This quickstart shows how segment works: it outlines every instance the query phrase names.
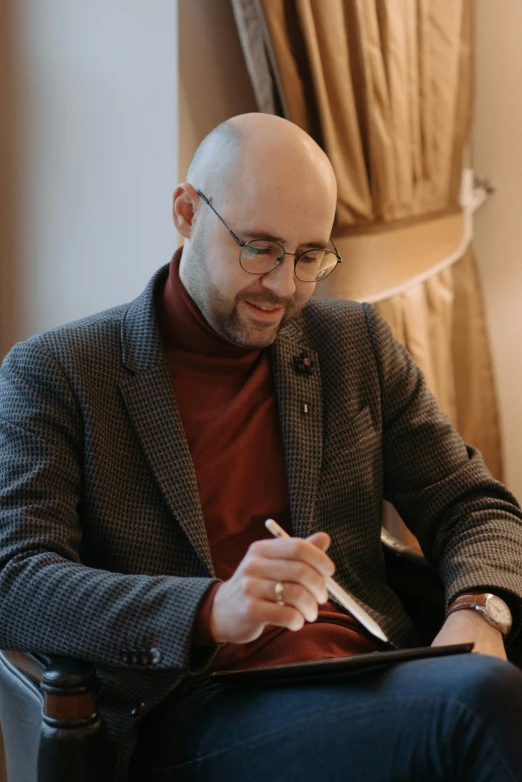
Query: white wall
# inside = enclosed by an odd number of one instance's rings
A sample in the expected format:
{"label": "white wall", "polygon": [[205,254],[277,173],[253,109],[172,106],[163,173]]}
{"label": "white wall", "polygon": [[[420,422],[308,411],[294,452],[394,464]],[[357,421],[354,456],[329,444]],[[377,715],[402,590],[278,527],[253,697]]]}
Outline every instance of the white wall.
{"label": "white wall", "polygon": [[499,398],[507,484],[522,502],[522,90],[520,84],[522,69],[522,3],[518,0],[476,0],[476,95],[474,141],[474,167],[477,172],[490,178],[497,187],[496,193],[477,214],[475,246],[482,276],[490,337]]}
{"label": "white wall", "polygon": [[170,217],[172,191],[177,179],[178,131],[177,0],[17,0],[18,52],[22,78],[23,140],[22,204],[23,208],[23,289],[20,293],[23,337],[129,300],[139,293],[155,270],[168,261],[178,241]]}

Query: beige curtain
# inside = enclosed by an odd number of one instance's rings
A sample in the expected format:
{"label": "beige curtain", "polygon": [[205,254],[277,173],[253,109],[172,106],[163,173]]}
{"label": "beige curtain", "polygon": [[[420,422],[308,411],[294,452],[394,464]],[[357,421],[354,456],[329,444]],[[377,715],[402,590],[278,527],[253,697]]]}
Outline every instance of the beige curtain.
{"label": "beige curtain", "polygon": [[[316,294],[373,301],[387,319],[394,333],[420,365],[441,406],[467,441],[480,448],[491,471],[499,479],[502,473],[500,439],[493,379],[477,268],[470,244],[471,211],[463,203],[461,183],[469,142],[472,94],[472,0],[232,0],[249,70],[261,111],[279,112],[308,131],[325,149],[336,171],[339,189],[334,237],[344,260],[333,276],[319,285]],[[389,508],[387,525],[407,542],[415,542]]]}

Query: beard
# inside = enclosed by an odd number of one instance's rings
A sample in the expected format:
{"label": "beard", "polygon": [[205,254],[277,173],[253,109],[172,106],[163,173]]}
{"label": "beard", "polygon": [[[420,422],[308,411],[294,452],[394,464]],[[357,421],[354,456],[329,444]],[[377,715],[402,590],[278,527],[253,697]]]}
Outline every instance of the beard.
{"label": "beard", "polygon": [[[190,256],[185,263],[184,284],[208,324],[222,337],[233,344],[248,349],[262,349],[272,344],[285,324],[299,313],[307,303],[307,299],[301,304],[297,304],[293,298],[279,298],[270,290],[259,290],[257,281],[238,293],[232,301],[222,293],[221,289],[212,280],[207,271],[205,261],[206,253],[203,236],[199,233],[191,241]],[[246,301],[257,306],[283,307],[283,313],[279,321],[272,323],[255,322],[246,315],[241,316],[240,301]]]}
{"label": "beard", "polygon": [[[273,295],[270,291],[262,292],[252,290],[248,288],[237,295],[232,305],[221,293],[217,287],[210,285],[209,290],[209,299],[212,310],[213,321],[209,321],[215,330],[233,344],[246,348],[258,349],[267,347],[274,342],[283,326],[301,310],[304,305],[298,306],[292,300],[282,299]],[[283,313],[278,322],[274,323],[254,323],[246,316],[241,316],[240,309],[240,301],[245,301],[260,307],[264,306],[279,307],[283,308]]]}

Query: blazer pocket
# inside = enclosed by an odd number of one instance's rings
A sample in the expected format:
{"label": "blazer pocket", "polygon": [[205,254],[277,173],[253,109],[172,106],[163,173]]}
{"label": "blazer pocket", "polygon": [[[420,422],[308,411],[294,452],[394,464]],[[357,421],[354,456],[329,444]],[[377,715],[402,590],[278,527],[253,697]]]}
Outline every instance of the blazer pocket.
{"label": "blazer pocket", "polygon": [[338,429],[330,432],[325,441],[323,452],[323,461],[326,462],[339,457],[347,452],[351,451],[361,445],[367,440],[377,437],[377,432],[374,428],[370,407],[366,406],[352,419],[349,422]]}

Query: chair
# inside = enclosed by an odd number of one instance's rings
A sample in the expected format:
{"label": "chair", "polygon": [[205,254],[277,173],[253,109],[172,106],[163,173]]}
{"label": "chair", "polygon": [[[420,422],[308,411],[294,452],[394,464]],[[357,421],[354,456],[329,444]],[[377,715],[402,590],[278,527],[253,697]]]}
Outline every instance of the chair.
{"label": "chair", "polygon": [[[63,657],[28,654],[17,651],[1,651],[0,656],[0,718],[4,739],[8,782],[109,782],[111,775],[109,748],[107,733],[96,709],[97,682],[93,666],[84,661]],[[428,645],[442,624],[444,616],[444,590],[437,571],[416,551],[402,544],[384,529],[381,535],[389,583],[402,600],[416,627],[422,645]],[[521,662],[519,648],[512,651],[514,661]]]}

